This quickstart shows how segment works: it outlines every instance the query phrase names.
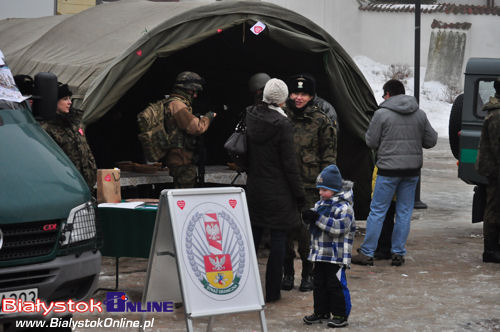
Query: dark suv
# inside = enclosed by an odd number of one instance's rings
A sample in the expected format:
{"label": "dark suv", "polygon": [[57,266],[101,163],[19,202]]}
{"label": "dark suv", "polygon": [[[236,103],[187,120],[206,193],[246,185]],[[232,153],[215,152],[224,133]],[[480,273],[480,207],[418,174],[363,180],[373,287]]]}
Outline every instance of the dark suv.
{"label": "dark suv", "polygon": [[493,85],[494,81],[500,76],[500,59],[492,58],[470,58],[466,66],[464,82],[464,93],[458,96],[454,101],[450,115],[449,124],[449,136],[450,146],[454,156],[458,161],[458,177],[467,183],[476,185],[473,206],[473,222],[482,221],[482,211],[485,207],[482,203],[484,194],[484,186],[480,186],[487,183],[487,179],[477,173],[474,167],[477,157],[478,149],[482,126],[486,112],[483,111],[483,105],[488,102],[490,96],[494,96],[495,92]]}

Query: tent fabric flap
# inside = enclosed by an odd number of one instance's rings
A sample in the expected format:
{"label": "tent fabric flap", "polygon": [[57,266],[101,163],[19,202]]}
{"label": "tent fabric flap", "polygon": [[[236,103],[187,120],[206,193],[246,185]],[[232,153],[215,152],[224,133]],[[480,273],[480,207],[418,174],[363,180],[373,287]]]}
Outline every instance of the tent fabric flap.
{"label": "tent fabric flap", "polygon": [[[246,92],[246,81],[253,72],[264,71],[283,79],[306,69],[311,71],[317,79],[320,96],[328,100],[336,109],[340,126],[338,150],[338,163],[345,177],[355,181],[355,192],[358,216],[364,217],[369,206],[371,173],[373,166],[373,155],[363,141],[372,114],[378,106],[368,83],[350,56],[335,39],[315,23],[295,12],[264,1],[197,1],[165,2],[145,0],[122,0],[103,4],[73,15],[26,19],[14,19],[0,20],[0,36],[2,50],[13,73],[32,75],[45,71],[55,73],[59,81],[69,84],[75,98],[73,106],[84,110],[83,123],[94,135],[94,140],[110,141],[113,137],[98,130],[110,127],[102,122],[120,119],[127,121],[123,136],[115,138],[118,143],[136,144],[136,135],[133,131],[139,109],[162,93],[166,93],[176,74],[187,67],[211,74],[209,83],[217,87],[216,93],[223,91],[234,96],[244,96]],[[267,26],[258,36],[252,33],[249,28],[259,21]],[[113,151],[114,147],[109,146],[107,152]]]}

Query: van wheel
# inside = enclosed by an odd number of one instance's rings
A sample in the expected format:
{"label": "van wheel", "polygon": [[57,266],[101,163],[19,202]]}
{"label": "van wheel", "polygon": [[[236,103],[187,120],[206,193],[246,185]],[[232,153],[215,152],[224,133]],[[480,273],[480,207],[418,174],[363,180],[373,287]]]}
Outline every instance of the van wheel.
{"label": "van wheel", "polygon": [[462,112],[463,104],[463,94],[459,94],[456,98],[453,103],[450,114],[449,123],[449,142],[452,153],[457,160],[459,159],[459,132],[461,129]]}

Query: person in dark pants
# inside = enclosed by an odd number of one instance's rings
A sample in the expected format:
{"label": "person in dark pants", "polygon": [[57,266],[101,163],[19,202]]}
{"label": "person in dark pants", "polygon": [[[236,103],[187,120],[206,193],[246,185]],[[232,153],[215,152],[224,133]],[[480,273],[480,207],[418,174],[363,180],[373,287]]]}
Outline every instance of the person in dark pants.
{"label": "person in dark pants", "polygon": [[[318,195],[315,181],[318,174],[328,165],[336,163],[337,149],[337,141],[336,130],[331,120],[315,102],[316,86],[314,78],[307,74],[299,74],[288,78],[288,86],[290,94],[286,107],[286,112],[293,124],[294,130],[294,144],[302,181],[305,190],[306,206],[313,206],[318,199]],[[294,286],[294,276],[295,240],[297,243],[297,250],[302,264],[301,279],[299,291],[311,291],[313,287],[312,276],[312,264],[307,260],[309,249],[309,234],[304,224],[288,230],[287,249],[284,266],[284,273],[282,285],[282,290],[291,290]]]}
{"label": "person in dark pants", "polygon": [[304,317],[303,321],[307,324],[321,323],[326,320],[329,327],[343,327],[348,325],[347,321],[351,308],[350,294],[347,285],[345,270],[350,264],[354,234],[356,229],[353,208],[353,183],[349,181],[343,181],[339,170],[336,165],[328,165],[317,178],[317,188],[319,189],[320,199],[311,210],[302,211],[302,220],[308,224],[311,237],[311,243],[308,259],[315,263],[313,272],[314,282],[313,296],[314,300],[314,314]]}
{"label": "person in dark pants", "polygon": [[394,227],[394,223],[396,203],[393,200],[386,214],[379,239],[377,247],[374,253],[374,259],[384,260],[392,258],[391,252],[392,242],[391,240]]}
{"label": "person in dark pants", "polygon": [[293,137],[293,126],[281,107],[287,99],[288,91],[286,84],[282,81],[277,79],[271,79],[266,83],[263,93],[263,102],[247,109],[245,120],[247,128],[247,158],[248,162],[247,177],[247,198],[251,223],[254,236],[255,249],[258,250],[264,229],[269,229],[271,236],[270,252],[266,269],[265,296],[266,302],[272,302],[280,299],[282,268],[285,254],[286,230],[300,225],[299,207],[304,206],[304,192],[294,148]]}
{"label": "person in dark pants", "polygon": [[[383,260],[387,259],[391,259],[392,236],[394,225],[395,212],[396,204],[396,197],[393,197],[393,199],[386,214],[383,224],[377,247],[374,253],[374,259],[379,259]],[[372,178],[372,192],[373,192],[375,185],[378,168],[375,165]]]}
{"label": "person in dark pants", "polygon": [[496,92],[494,96],[490,98],[489,102],[484,105],[483,109],[488,112],[483,124],[480,140],[477,160],[475,165],[478,173],[488,178],[488,183],[486,186],[486,205],[484,214],[483,229],[484,241],[483,262],[500,263],[500,246],[499,242],[500,238],[500,77],[494,83],[494,87]]}

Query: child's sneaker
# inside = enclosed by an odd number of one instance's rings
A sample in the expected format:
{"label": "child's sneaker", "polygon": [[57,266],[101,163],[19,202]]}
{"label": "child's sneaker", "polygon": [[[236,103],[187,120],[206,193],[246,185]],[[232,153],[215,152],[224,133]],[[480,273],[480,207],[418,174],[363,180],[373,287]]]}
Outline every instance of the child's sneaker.
{"label": "child's sneaker", "polygon": [[348,325],[348,322],[346,318],[342,316],[332,316],[332,318],[328,321],[327,326],[330,327],[335,328],[344,327]]}
{"label": "child's sneaker", "polygon": [[313,313],[312,315],[306,316],[303,319],[304,323],[308,324],[309,325],[319,323],[323,323],[321,322],[326,321],[330,318],[330,314],[329,313],[321,314]]}

